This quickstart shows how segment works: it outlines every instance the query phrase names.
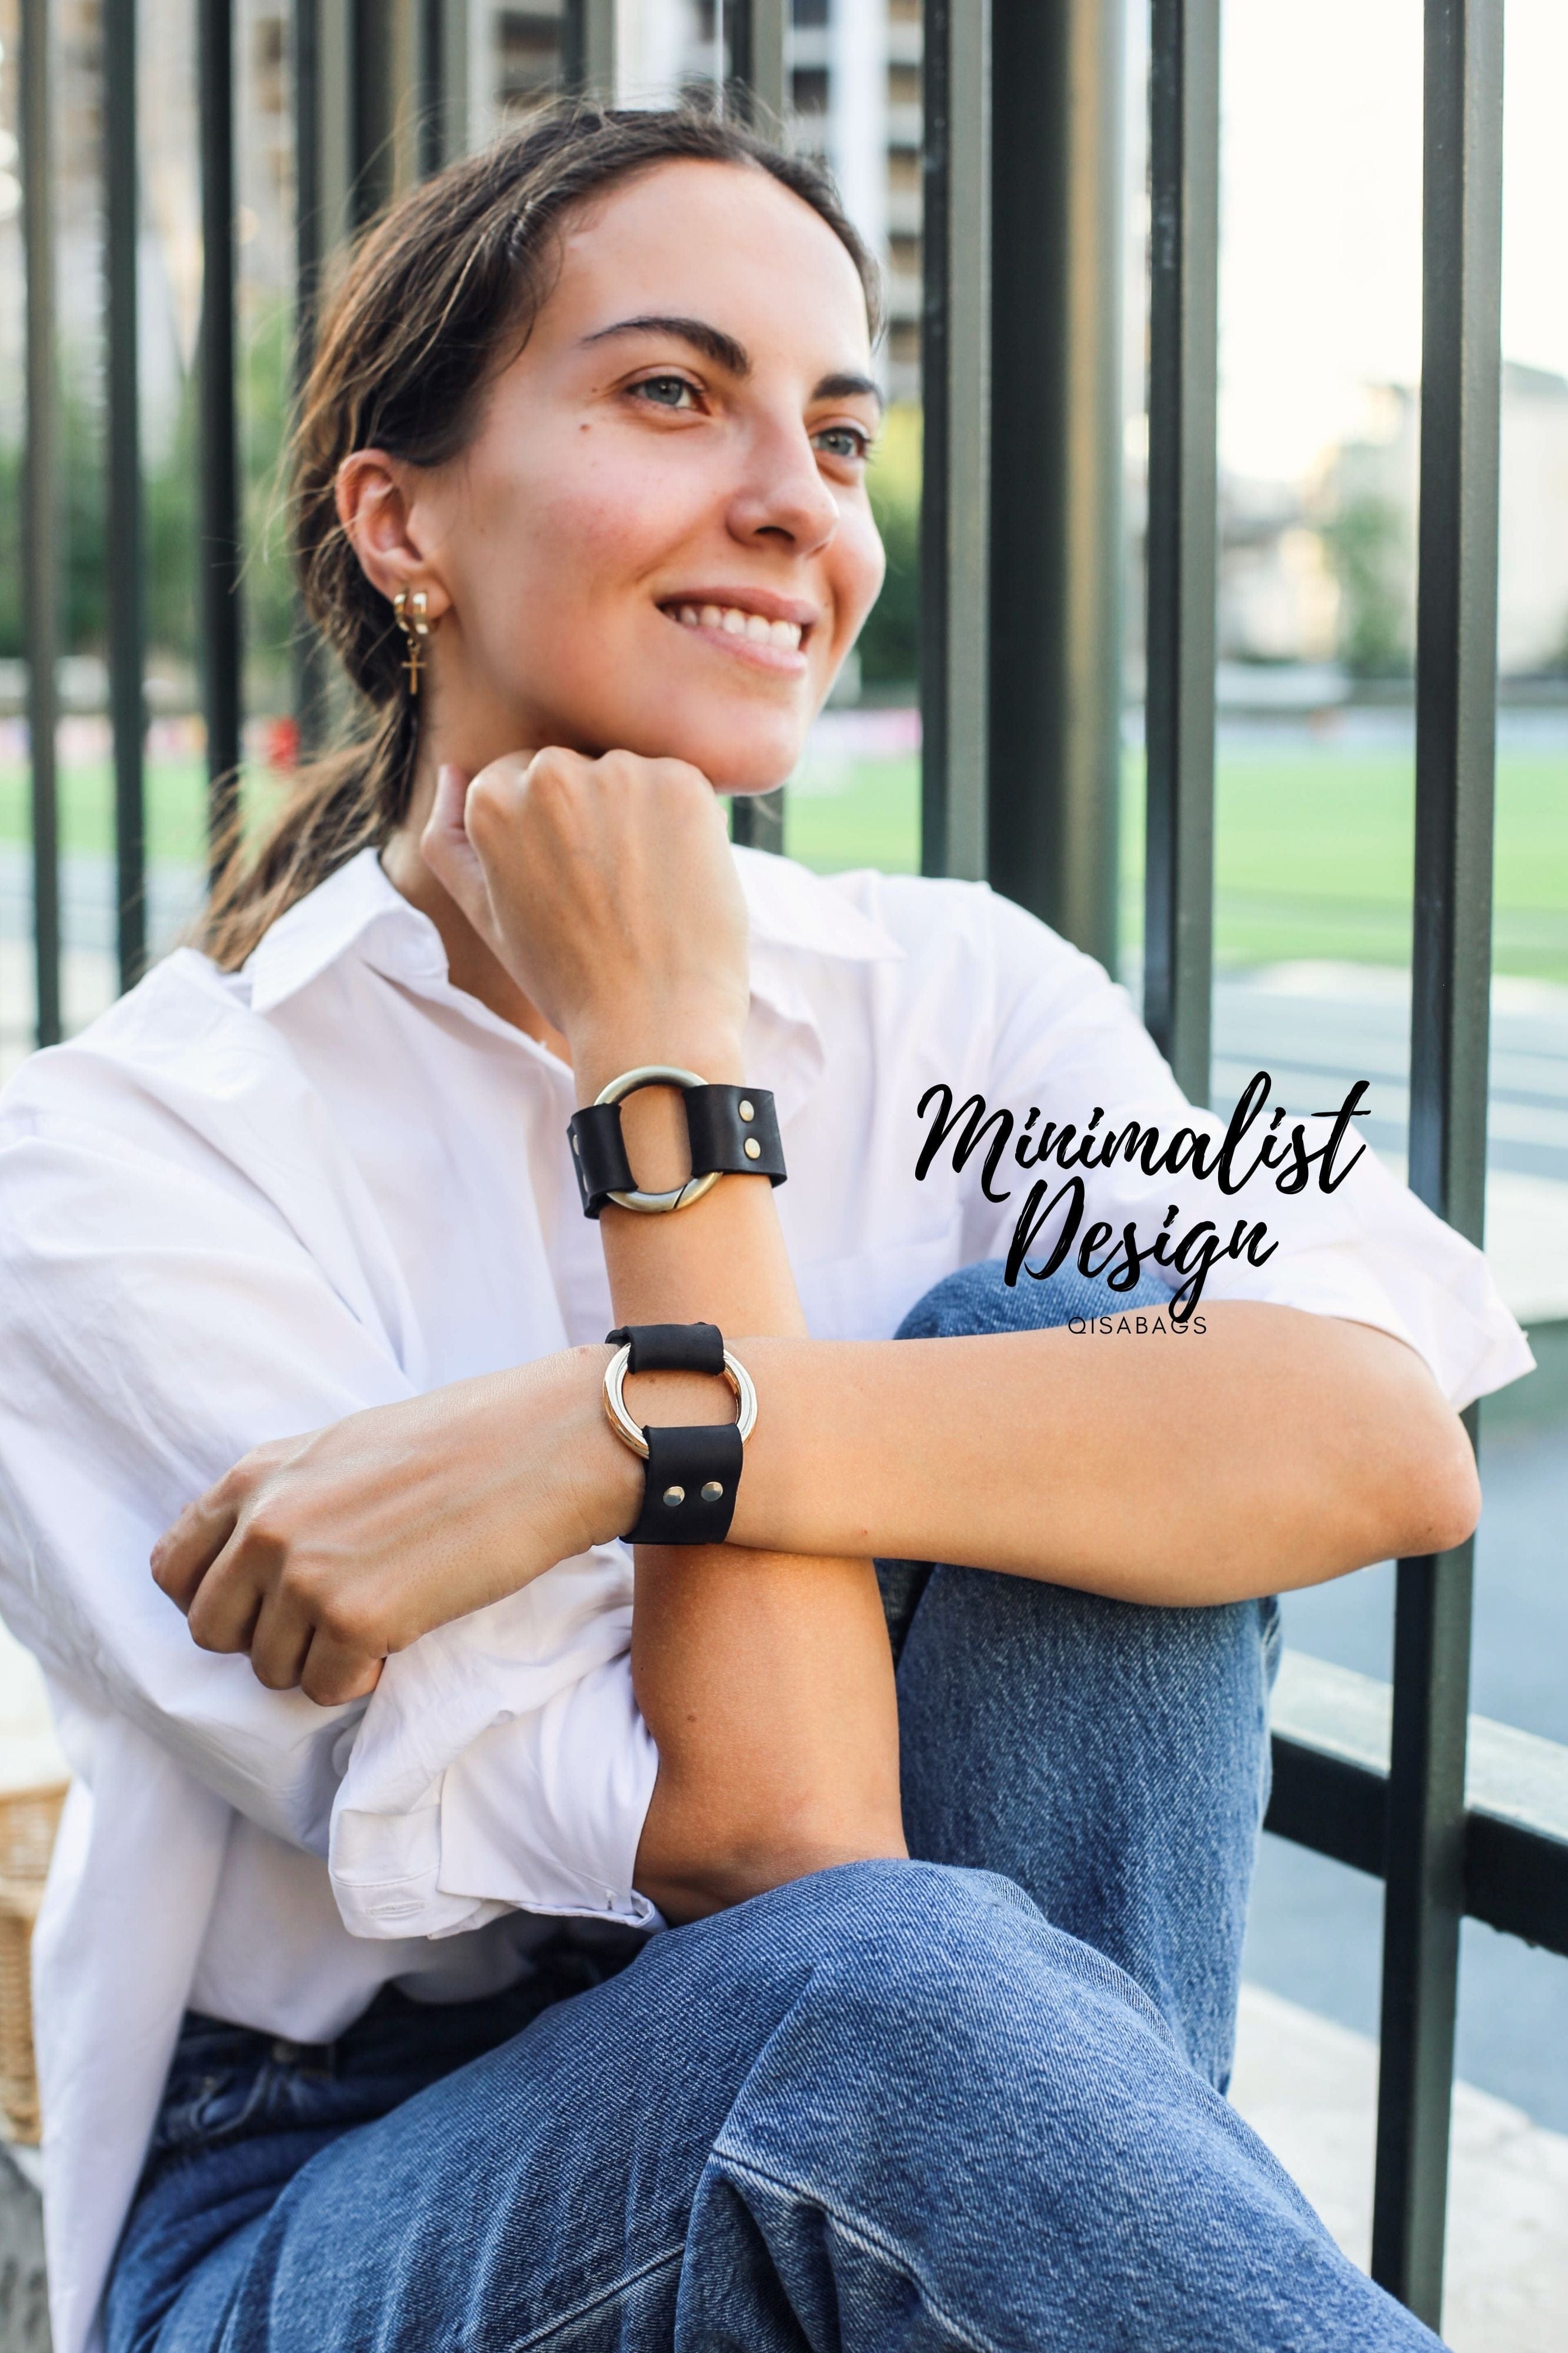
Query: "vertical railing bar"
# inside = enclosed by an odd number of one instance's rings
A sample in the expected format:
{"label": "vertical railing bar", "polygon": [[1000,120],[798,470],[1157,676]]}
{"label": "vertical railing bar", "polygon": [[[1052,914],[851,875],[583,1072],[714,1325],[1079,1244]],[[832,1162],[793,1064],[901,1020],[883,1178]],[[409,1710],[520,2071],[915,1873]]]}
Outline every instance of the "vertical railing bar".
{"label": "vertical railing bar", "polygon": [[440,109],[440,150],[436,169],[468,153],[470,132],[470,62],[468,0],[439,0],[442,55],[439,69]]}
{"label": "vertical railing bar", "polygon": [[1121,761],[1121,320],[1125,11],[1098,0],[995,0],[994,11],[994,216],[1007,230],[994,238],[989,881],[1111,970],[1116,969],[1118,806]]}
{"label": "vertical railing bar", "polygon": [[350,206],[352,227],[356,230],[367,225],[391,201],[395,175],[395,62],[397,29],[391,0],[352,0],[351,17],[352,63],[350,79],[353,153]]}
{"label": "vertical railing bar", "polygon": [[[322,0],[293,0],[293,53],[295,164],[295,289],[293,393],[297,411],[302,404],[315,353],[317,315],[321,296],[328,240],[326,195],[322,165]],[[292,700],[300,751],[307,754],[321,750],[329,734],[328,664],[321,639],[310,617],[298,612],[291,643]]]}
{"label": "vertical railing bar", "polygon": [[137,0],[103,0],[104,191],[107,338],[108,542],[112,575],[108,604],[109,681],[113,745],[118,964],[121,989],[134,986],[146,961],[145,742],[143,521],[141,458],[137,274],[140,217],[137,121]]}
{"label": "vertical railing bar", "polygon": [[725,106],[770,137],[782,136],[788,108],[787,48],[789,21],[788,0],[725,0],[729,63]]}
{"label": "vertical railing bar", "polygon": [[[723,94],[724,107],[770,138],[783,136],[786,111],[787,0],[727,0],[728,77]],[[731,836],[736,843],[779,854],[784,848],[785,793],[782,786],[763,794],[731,797]]]}
{"label": "vertical railing bar", "polygon": [[[1484,1228],[1495,744],[1501,230],[1503,0],[1426,0],[1423,334],[1416,670],[1416,805],[1410,1070],[1409,1183],[1419,1197],[1479,1246]],[[1463,1889],[1463,1822],[1473,1558],[1470,1542],[1442,1556],[1400,1562],[1396,1592],[1394,1714],[1388,1809],[1378,2137],[1372,2256],[1373,2274],[1436,2330],[1440,2324],[1453,2063]],[[1464,1417],[1475,1442],[1475,1408]]]}
{"label": "vertical railing bar", "polygon": [[20,0],[19,117],[23,168],[23,226],[26,259],[26,436],[23,532],[23,569],[30,780],[37,1039],[41,1046],[56,1043],[61,1036],[59,855],[57,776],[58,590],[56,436],[57,386],[49,0]]}
{"label": "vertical railing bar", "polygon": [[235,319],[235,169],[231,0],[198,0],[199,129],[203,261],[199,395],[201,503],[200,586],[211,850],[214,866],[220,864],[232,839],[239,809],[242,634],[240,596],[241,533],[239,501]]}
{"label": "vertical railing bar", "polygon": [[617,22],[616,0],[563,0],[562,21],[561,79],[564,90],[610,106],[616,102],[618,86]]}
{"label": "vertical railing bar", "polygon": [[446,85],[447,56],[444,0],[417,0],[417,47],[418,111],[416,132],[418,174],[423,179],[438,171],[447,158]]}
{"label": "vertical railing bar", "polygon": [[982,881],[988,871],[988,772],[991,224],[989,0],[927,0],[923,39],[923,274],[921,358],[924,414],[921,543],[921,685],[922,718],[921,871]]}
{"label": "vertical railing bar", "polygon": [[1214,837],[1217,316],[1220,0],[1152,0],[1150,86],[1151,255],[1146,649],[1147,839],[1143,1008],[1145,1022],[1190,1101],[1206,1104],[1210,1088]]}

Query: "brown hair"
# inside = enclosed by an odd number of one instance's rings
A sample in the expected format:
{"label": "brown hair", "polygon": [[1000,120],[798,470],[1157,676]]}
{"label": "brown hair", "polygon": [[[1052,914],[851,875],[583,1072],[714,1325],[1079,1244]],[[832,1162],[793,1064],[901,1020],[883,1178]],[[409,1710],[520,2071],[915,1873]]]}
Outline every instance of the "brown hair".
{"label": "brown hair", "polygon": [[358,248],[325,318],[291,440],[294,559],[305,608],[372,712],[373,732],[306,766],[289,800],[252,853],[236,836],[215,885],[201,928],[202,944],[226,970],[240,965],[273,922],[366,845],[381,845],[406,814],[415,771],[419,706],[405,691],[402,641],[388,602],[367,580],[336,515],[335,482],[342,461],[355,449],[377,446],[415,465],[437,466],[457,456],[476,428],[483,393],[498,364],[523,345],[550,289],[558,231],[571,213],[609,185],[668,160],[710,160],[761,168],[813,207],[839,237],[858,268],[875,334],[880,321],[876,265],[845,214],[827,174],[811,159],[785,155],[742,124],[693,110],[615,111],[563,104],[425,183],[371,227]]}

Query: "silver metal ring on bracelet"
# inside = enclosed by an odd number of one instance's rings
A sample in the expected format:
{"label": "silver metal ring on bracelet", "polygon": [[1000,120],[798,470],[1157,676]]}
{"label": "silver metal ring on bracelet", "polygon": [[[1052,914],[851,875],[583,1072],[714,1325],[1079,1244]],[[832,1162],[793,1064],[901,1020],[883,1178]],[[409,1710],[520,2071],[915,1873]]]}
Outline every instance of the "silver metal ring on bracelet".
{"label": "silver metal ring on bracelet", "polygon": [[[630,1344],[622,1344],[607,1367],[604,1378],[604,1396],[606,1414],[616,1435],[638,1456],[647,1459],[649,1448],[640,1427],[632,1418],[624,1399],[624,1386],[630,1356]],[[744,1366],[726,1348],[723,1352],[723,1374],[737,1398],[737,1426],[742,1444],[750,1438],[757,1419],[757,1398],[753,1384]]]}
{"label": "silver metal ring on bracelet", "polygon": [[[625,1208],[645,1214],[668,1214],[700,1200],[720,1180],[721,1170],[689,1177],[681,1186],[663,1191],[611,1190],[607,1198]],[[607,1084],[595,1098],[596,1105],[615,1104],[630,1093],[648,1085],[666,1085],[680,1089],[700,1088],[708,1083],[700,1075],[676,1066],[641,1066],[623,1073]]]}

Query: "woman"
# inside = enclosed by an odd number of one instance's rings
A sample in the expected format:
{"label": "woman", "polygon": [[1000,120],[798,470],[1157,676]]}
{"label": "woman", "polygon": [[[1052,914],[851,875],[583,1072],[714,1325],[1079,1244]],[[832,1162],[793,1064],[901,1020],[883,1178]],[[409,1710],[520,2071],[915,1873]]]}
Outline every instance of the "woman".
{"label": "woman", "polygon": [[[976,886],[808,874],[727,847],[721,800],[784,776],[880,582],[864,473],[877,423],[870,265],[816,172],[707,120],[559,115],[429,184],[371,235],[326,322],[298,439],[299,541],[307,603],[377,714],[374,738],[311,773],[276,832],[217,893],[206,936],[12,1087],[0,1129],[6,1613],[44,1660],[77,1774],[38,1945],[56,2345],[132,2353],[377,2345],[1403,2347],[1433,2340],[1351,2267],[1224,2099],[1246,1890],[1264,1794],[1268,1592],[1462,1540],[1479,1501],[1458,1407],[1531,1364],[1479,1258],[1363,1157],[1308,1191],[1247,1198],[1268,1235],[1209,1268],[1200,1316],[1170,1316],[1190,1256],[1110,1289],[1106,1240],[1217,1216],[1213,1138],[1100,969]],[[718,1324],[760,1400],[725,1542],[638,1546],[635,1615],[625,1535],[661,1500],[601,1409],[610,1326]],[[777,1106],[788,1184],[730,1172],[677,1214],[581,1213],[566,1127],[612,1082],[654,1064]],[[1076,1124],[1094,1233],[1048,1282],[999,1276],[1038,1121]],[[915,1165],[942,1087],[1015,1110],[1030,1151]],[[677,1093],[654,1087],[626,1097],[629,1164],[648,1190],[688,1174]],[[721,1420],[706,1374],[636,1374],[635,1422]],[[1081,1149],[1138,1124],[1120,1161]]]}

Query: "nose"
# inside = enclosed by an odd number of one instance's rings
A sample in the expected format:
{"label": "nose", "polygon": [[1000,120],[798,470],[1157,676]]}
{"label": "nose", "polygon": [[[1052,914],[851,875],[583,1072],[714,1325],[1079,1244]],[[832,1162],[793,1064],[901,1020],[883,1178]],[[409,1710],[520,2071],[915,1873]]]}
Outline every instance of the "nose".
{"label": "nose", "polygon": [[763,541],[787,545],[798,554],[818,554],[834,537],[839,520],[838,505],[830,485],[824,480],[804,423],[797,419],[760,425],[748,438],[744,475],[731,500],[730,532],[744,545]]}

